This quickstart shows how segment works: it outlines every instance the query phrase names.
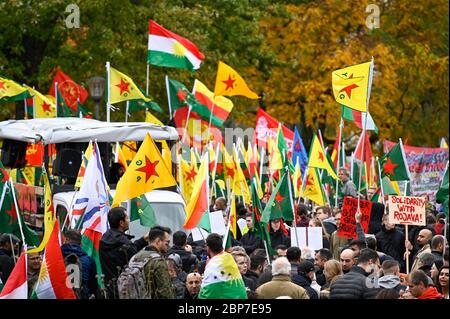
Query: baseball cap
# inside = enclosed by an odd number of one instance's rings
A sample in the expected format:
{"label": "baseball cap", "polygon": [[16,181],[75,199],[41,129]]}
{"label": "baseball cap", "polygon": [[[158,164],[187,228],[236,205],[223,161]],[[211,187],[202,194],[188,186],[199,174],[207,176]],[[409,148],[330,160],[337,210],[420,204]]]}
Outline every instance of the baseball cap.
{"label": "baseball cap", "polygon": [[306,274],[310,272],[315,270],[314,264],[311,262],[306,260],[301,262],[300,263],[298,267],[298,272],[301,273]]}

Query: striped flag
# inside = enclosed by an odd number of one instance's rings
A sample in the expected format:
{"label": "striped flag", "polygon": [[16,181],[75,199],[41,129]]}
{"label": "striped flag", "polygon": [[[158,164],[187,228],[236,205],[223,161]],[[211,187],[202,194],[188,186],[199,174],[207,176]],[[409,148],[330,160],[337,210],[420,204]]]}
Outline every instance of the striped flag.
{"label": "striped flag", "polygon": [[[1,291],[0,295],[0,299],[27,299],[28,295],[27,272],[27,261],[26,254],[24,251],[19,258],[5,285]],[[1,279],[0,281],[0,289],[1,287]]]}

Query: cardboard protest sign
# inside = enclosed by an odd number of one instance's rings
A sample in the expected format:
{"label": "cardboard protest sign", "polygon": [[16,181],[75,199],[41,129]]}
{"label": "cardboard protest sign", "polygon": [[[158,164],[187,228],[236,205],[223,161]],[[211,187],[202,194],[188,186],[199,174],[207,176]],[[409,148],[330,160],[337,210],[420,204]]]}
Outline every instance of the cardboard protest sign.
{"label": "cardboard protest sign", "polygon": [[401,196],[395,196],[391,195],[388,200],[389,214],[389,222],[394,224],[411,225],[426,225],[426,210],[425,205],[426,201],[424,197]]}
{"label": "cardboard protest sign", "polygon": [[[341,237],[355,239],[357,238],[356,229],[356,224],[355,215],[357,211],[358,207],[358,199],[350,197],[344,197],[344,198],[340,223],[338,231],[338,236]],[[365,233],[369,232],[368,231],[368,225],[369,225],[372,207],[372,202],[368,200],[360,200],[360,210],[362,214],[361,220],[361,224]]]}
{"label": "cardboard protest sign", "polygon": [[[318,250],[323,248],[323,240],[322,227],[290,227],[291,235],[291,247],[298,247],[302,249],[307,247],[312,250]],[[297,237],[294,231],[296,229]],[[298,238],[298,243],[296,242]]]}

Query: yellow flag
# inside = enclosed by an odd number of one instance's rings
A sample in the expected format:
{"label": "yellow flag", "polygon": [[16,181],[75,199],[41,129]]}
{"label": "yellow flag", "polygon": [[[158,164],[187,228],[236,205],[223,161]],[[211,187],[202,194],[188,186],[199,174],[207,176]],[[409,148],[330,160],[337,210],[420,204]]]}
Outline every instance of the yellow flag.
{"label": "yellow flag", "polygon": [[302,179],[300,166],[298,160],[295,166],[294,173],[292,176],[292,180],[294,191],[294,198],[298,198],[299,197],[302,185]]}
{"label": "yellow flag", "polygon": [[269,166],[268,166],[271,171],[274,172],[281,169],[283,167],[282,165],[282,161],[281,154],[278,147],[277,143],[270,137],[269,136],[267,140],[268,146],[269,162]]}
{"label": "yellow flag", "polygon": [[43,171],[44,186],[45,192],[44,201],[45,199],[44,223],[44,235],[40,245],[36,248],[27,251],[27,253],[34,253],[42,251],[45,247],[52,233],[55,223],[56,219],[54,211],[53,203],[52,198],[52,194],[48,177],[45,171]]}
{"label": "yellow flag", "polygon": [[33,97],[34,101],[35,115],[36,118],[53,118],[57,116],[56,106],[54,100],[48,96],[44,96],[43,94],[36,90],[28,86],[25,86],[29,92]]}
{"label": "yellow flag", "polygon": [[170,173],[158,149],[148,132],[142,144],[133,160],[126,171],[117,184],[116,191],[113,202],[112,207],[116,207],[124,201],[134,198],[158,188],[168,187],[176,185],[176,182],[174,178]]}
{"label": "yellow flag", "polygon": [[193,186],[196,178],[197,172],[196,166],[192,166],[187,163],[183,158],[180,159],[181,175],[182,193],[186,203],[190,203],[189,202],[192,192]]}
{"label": "yellow flag", "polygon": [[146,114],[145,118],[145,122],[146,122],[162,126],[164,126],[164,124],[158,119],[148,111],[146,111],[145,114]]}
{"label": "yellow flag", "polygon": [[232,68],[219,60],[219,64],[217,73],[215,86],[214,93],[215,96],[228,96],[241,95],[247,97],[251,99],[258,99],[258,95],[249,89],[247,85],[240,75]]}
{"label": "yellow flag", "polygon": [[371,69],[373,66],[372,62],[368,62],[356,65],[355,65],[342,69],[336,70],[332,72],[332,87],[334,96],[337,102],[348,107],[361,112],[367,112],[367,102],[370,94],[369,79],[372,75]]}
{"label": "yellow flag", "polygon": [[233,184],[233,188],[232,188],[235,195],[238,195],[243,197],[246,204],[250,206],[251,197],[250,190],[247,183],[245,176],[239,164],[237,162],[235,166],[236,170],[234,175]]}
{"label": "yellow flag", "polygon": [[127,162],[131,162],[136,154],[137,152],[137,145],[135,141],[126,141],[122,143],[122,151],[124,155]]}
{"label": "yellow flag", "polygon": [[111,67],[110,68],[110,103],[112,104],[127,100],[142,99],[147,102],[151,101],[151,99],[147,98],[139,89],[130,77]]}
{"label": "yellow flag", "polygon": [[222,144],[223,164],[224,172],[224,176],[225,180],[230,179],[231,181],[232,182],[236,173],[236,166],[233,159],[229,154],[225,146]]}
{"label": "yellow flag", "polygon": [[7,97],[11,97],[16,96],[25,92],[26,88],[20,85],[14,81],[3,77],[0,77],[0,99]]}
{"label": "yellow flag", "polygon": [[316,168],[308,168],[308,172],[307,177],[305,183],[305,188],[303,193],[303,197],[311,200],[317,204],[321,206],[325,205],[324,195],[320,184],[318,175],[317,170]]}
{"label": "yellow flag", "polygon": [[161,140],[162,148],[162,156],[167,167],[170,173],[171,175],[172,173],[172,166],[171,151],[167,143],[167,141],[163,140]]}
{"label": "yellow flag", "polygon": [[316,135],[314,133],[313,140],[310,150],[310,154],[308,162],[308,167],[313,167],[317,168],[326,169],[329,174],[335,179],[337,179],[338,178],[326,156],[326,155]]}

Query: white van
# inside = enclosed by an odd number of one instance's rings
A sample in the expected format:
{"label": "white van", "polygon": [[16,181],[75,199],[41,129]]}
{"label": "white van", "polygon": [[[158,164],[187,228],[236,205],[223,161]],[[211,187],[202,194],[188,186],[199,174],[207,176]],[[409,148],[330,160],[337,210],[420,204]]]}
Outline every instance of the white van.
{"label": "white van", "polygon": [[[78,172],[81,161],[77,154],[85,150],[90,140],[96,139],[99,146],[105,173],[108,179],[109,167],[113,160],[111,153],[114,142],[134,141],[142,142],[148,132],[154,140],[166,140],[170,148],[178,139],[178,134],[175,128],[168,126],[160,126],[145,122],[104,122],[92,119],[76,118],[53,118],[47,119],[41,118],[26,120],[11,120],[0,122],[0,139],[8,142],[3,144],[1,159],[7,163],[24,163],[16,157],[24,156],[24,147],[29,143],[37,143],[42,141],[44,145],[55,144],[60,153],[55,159],[50,158],[45,147],[44,161],[46,165],[50,164],[53,168],[53,173],[56,177],[60,171],[66,176]],[[157,223],[163,226],[170,227],[172,231],[182,230],[185,217],[185,204],[181,195],[173,189],[167,190],[155,190],[149,193],[145,194],[156,214]],[[56,183],[52,187],[55,211],[62,225],[70,208],[74,194],[73,176],[65,179],[65,185]],[[140,225],[138,220],[130,223],[130,234],[140,238],[149,229]],[[112,196],[114,195],[115,185],[110,185]],[[177,172],[174,166],[172,172]]]}

